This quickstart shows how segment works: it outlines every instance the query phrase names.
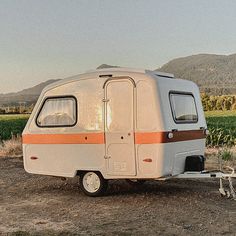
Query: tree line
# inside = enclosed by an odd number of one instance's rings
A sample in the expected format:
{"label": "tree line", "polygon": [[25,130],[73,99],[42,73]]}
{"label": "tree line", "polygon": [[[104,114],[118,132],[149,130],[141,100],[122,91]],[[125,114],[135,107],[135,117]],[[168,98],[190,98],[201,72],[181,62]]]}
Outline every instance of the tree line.
{"label": "tree line", "polygon": [[204,111],[211,111],[220,110],[224,111],[229,110],[235,110],[236,112],[236,95],[220,95],[216,96],[212,95],[209,95],[205,93],[202,93],[201,96],[203,107]]}
{"label": "tree line", "polygon": [[[220,110],[224,111],[228,110],[232,110],[236,111],[236,95],[210,95],[206,93],[201,93],[201,98],[203,106],[204,111],[215,111]],[[10,106],[0,107],[0,114],[14,114],[31,113],[33,109],[34,105],[34,104],[29,105],[31,106]]]}

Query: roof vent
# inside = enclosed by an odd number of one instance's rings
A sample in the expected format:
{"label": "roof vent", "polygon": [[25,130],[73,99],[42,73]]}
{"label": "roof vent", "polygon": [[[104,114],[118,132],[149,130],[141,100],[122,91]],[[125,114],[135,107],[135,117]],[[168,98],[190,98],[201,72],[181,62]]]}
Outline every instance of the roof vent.
{"label": "roof vent", "polygon": [[153,71],[153,73],[157,76],[167,78],[174,78],[174,75],[169,73],[161,72],[157,71]]}
{"label": "roof vent", "polygon": [[107,77],[112,77],[114,75],[110,74],[105,74],[103,75],[99,75],[100,78]]}

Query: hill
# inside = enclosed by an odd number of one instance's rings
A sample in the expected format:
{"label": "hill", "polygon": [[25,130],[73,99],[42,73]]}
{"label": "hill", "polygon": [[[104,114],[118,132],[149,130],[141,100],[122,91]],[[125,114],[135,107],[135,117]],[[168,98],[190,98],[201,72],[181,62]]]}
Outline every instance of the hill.
{"label": "hill", "polygon": [[15,105],[16,103],[16,105],[20,102],[25,102],[29,104],[34,103],[36,102],[40,94],[44,87],[59,80],[60,79],[55,79],[57,80],[49,80],[45,82],[39,84],[33,87],[14,93],[0,94],[0,106],[5,105],[11,105],[9,104]]}
{"label": "hill", "polygon": [[101,64],[101,65],[96,68],[96,69],[100,69],[113,68],[117,68],[120,66],[116,66],[105,64]]}
{"label": "hill", "polygon": [[[236,53],[228,56],[224,55],[202,54],[179,58],[172,60],[166,64],[156,70],[171,73],[173,73],[176,77],[193,81],[199,85],[201,92],[205,92],[209,94],[219,95],[226,94],[236,94]],[[29,104],[35,103],[44,87],[54,82],[59,81],[58,80],[49,80],[35,86],[31,88],[25,89],[21,91],[16,93],[0,94],[0,106],[5,105],[13,104],[17,104],[20,102],[25,102]],[[103,64],[97,67],[97,69],[111,68],[115,68],[120,66],[109,65],[107,64]]]}
{"label": "hill", "polygon": [[224,94],[236,94],[236,53],[228,56],[224,55],[200,54],[181,58],[174,59],[156,70],[172,73],[177,77],[193,81],[199,85],[201,91],[210,94],[215,94],[219,95]]}

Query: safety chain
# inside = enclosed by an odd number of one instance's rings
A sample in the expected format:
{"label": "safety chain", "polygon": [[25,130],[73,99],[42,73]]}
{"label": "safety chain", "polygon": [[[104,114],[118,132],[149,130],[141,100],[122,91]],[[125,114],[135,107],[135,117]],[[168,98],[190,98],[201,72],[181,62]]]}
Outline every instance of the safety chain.
{"label": "safety chain", "polygon": [[[231,176],[227,176],[227,177],[220,178],[220,185],[219,192],[220,192],[222,196],[226,196],[226,197],[230,198],[231,195],[234,201],[235,199],[236,201],[236,192],[233,186],[233,182]],[[223,179],[228,180],[229,182],[229,191],[224,189],[223,183]],[[234,175],[235,171],[234,168],[230,167],[231,166],[226,166],[226,168],[232,171],[231,174],[232,175]],[[222,158],[220,161],[220,169],[222,172]]]}
{"label": "safety chain", "polygon": [[233,182],[231,177],[228,177],[229,184],[230,190],[231,195],[234,200],[236,200],[236,194],[235,190],[233,186]]}

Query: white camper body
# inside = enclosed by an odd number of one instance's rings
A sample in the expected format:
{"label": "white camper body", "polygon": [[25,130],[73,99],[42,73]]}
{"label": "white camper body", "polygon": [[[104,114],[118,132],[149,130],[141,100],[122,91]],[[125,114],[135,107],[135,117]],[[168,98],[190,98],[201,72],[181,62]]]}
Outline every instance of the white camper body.
{"label": "white camper body", "polygon": [[[179,175],[185,171],[186,156],[204,156],[206,123],[202,107],[199,90],[196,84],[190,81],[175,79],[173,75],[154,71],[125,69],[125,67],[93,71],[56,82],[46,87],[41,94],[23,133],[24,167],[28,173],[68,177],[73,177],[80,173],[94,172],[104,179],[156,179]],[[88,179],[94,177],[90,175]]]}

